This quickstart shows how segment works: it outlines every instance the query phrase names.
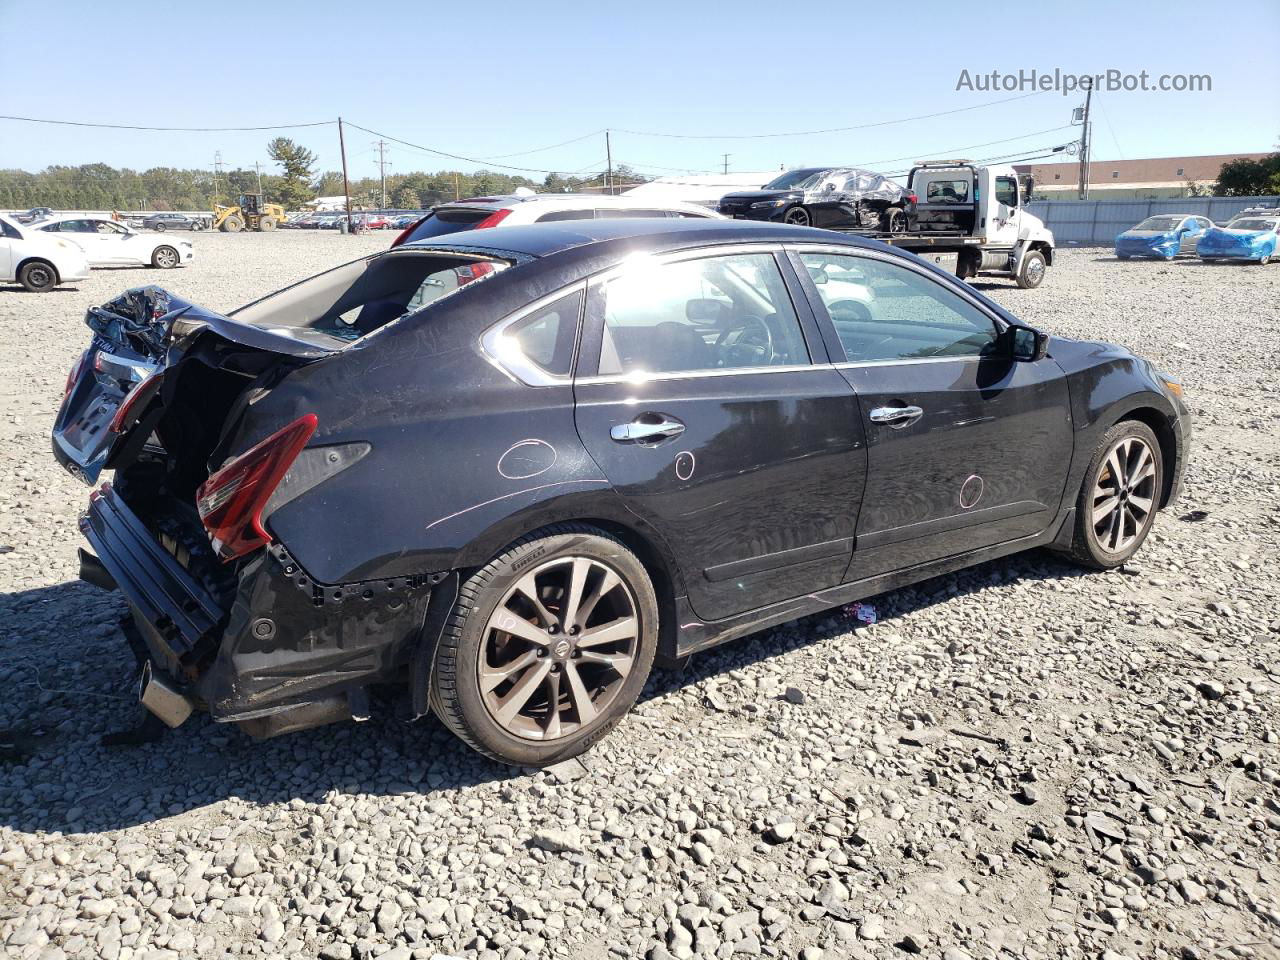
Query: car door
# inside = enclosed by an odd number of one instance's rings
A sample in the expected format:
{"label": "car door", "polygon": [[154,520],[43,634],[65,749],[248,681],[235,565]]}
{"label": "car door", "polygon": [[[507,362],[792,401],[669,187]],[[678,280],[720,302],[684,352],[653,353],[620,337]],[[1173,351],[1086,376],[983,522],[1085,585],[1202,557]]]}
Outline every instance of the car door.
{"label": "car door", "polygon": [[703,620],[715,620],[838,584],[848,565],[864,477],[866,452],[855,398],[847,382],[831,364],[790,264],[770,250],[751,246],[633,259],[591,283],[575,392],[577,430],[584,444],[628,509],[659,532],[678,561],[692,608]]}
{"label": "car door", "polygon": [[992,223],[988,224],[988,239],[993,246],[1011,247],[1017,242],[1020,228],[1019,187],[1015,176],[994,176],[991,196],[994,202]]}
{"label": "car door", "polygon": [[41,228],[43,231],[56,232],[75,243],[84,250],[85,256],[92,267],[110,264],[109,251],[104,250],[91,221],[87,219],[63,220]]}
{"label": "car door", "polygon": [[868,452],[868,472],[848,579],[853,580],[1041,533],[1061,506],[1073,438],[1066,376],[1051,358],[1017,362],[1006,349],[1005,323],[959,284],[906,257],[867,250],[855,253],[800,249],[795,253],[833,351],[844,354],[838,366],[858,396]]}

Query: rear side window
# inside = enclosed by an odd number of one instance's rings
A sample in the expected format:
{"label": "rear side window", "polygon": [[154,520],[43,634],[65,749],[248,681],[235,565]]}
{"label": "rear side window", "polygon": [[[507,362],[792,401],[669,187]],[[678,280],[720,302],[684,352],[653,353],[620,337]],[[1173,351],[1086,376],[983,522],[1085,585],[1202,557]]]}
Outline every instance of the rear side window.
{"label": "rear side window", "polygon": [[579,290],[540,308],[506,328],[502,335],[518,353],[548,374],[558,377],[567,377],[571,371],[583,293]]}
{"label": "rear side window", "polygon": [[9,239],[22,239],[22,234],[18,229],[6,221],[0,219],[0,232],[5,237]]}
{"label": "rear side window", "polygon": [[493,209],[482,207],[475,208],[442,208],[434,211],[425,218],[404,241],[406,243],[470,229],[494,213]]}
{"label": "rear side window", "polygon": [[572,209],[568,210],[556,210],[548,212],[538,217],[535,222],[570,221],[575,220],[593,219],[594,211],[589,209]]}

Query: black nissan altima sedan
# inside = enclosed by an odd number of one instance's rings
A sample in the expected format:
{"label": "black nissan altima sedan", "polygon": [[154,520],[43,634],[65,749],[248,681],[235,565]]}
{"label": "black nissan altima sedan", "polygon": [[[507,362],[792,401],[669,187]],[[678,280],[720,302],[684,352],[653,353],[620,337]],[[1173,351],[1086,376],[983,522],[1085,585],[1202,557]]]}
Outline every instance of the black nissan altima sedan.
{"label": "black nissan altima sedan", "polygon": [[755,630],[1013,552],[1045,546],[1092,568],[1113,568],[1132,556],[1178,488],[1190,432],[1180,383],[1120,346],[1058,338],[1030,328],[970,287],[906,252],[815,229],[745,222],[603,220],[495,229],[401,246],[346,264],[221,316],[150,286],[88,311],[93,341],[70,375],[52,440],[57,459],[92,486],[108,468],[83,517],[82,577],[126,596],[142,665],[141,702],[172,726],[199,708],[263,737],[365,713],[371,684],[397,683],[477,751],[514,764],[547,764],[585,751],[627,713],[651,669]]}

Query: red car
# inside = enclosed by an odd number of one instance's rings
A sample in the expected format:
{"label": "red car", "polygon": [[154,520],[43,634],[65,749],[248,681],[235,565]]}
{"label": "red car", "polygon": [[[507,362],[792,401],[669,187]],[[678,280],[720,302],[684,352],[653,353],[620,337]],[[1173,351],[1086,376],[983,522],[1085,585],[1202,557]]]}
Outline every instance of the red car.
{"label": "red car", "polygon": [[365,220],[364,225],[366,229],[388,229],[391,225],[390,219],[384,215],[368,215]]}

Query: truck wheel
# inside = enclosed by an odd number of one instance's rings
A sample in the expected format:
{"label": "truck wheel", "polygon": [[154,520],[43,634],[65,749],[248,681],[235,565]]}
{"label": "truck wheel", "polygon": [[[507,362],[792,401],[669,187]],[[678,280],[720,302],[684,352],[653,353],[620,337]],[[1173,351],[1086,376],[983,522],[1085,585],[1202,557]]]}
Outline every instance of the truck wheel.
{"label": "truck wheel", "polygon": [[1097,569],[1110,569],[1120,566],[1134,555],[1145,540],[1161,502],[1164,475],[1160,445],[1151,429],[1140,421],[1126,420],[1114,425],[1102,438],[1088,469],[1077,501],[1074,534],[1066,555],[1080,564]]}
{"label": "truck wheel", "polygon": [[224,219],[220,228],[224,232],[240,232],[244,227],[244,222],[239,216],[231,215]]}
{"label": "truck wheel", "polygon": [[259,231],[267,232],[275,230],[277,226],[277,222],[274,218],[263,216],[259,222]]}
{"label": "truck wheel", "polygon": [[58,277],[55,268],[49,263],[39,260],[34,260],[25,264],[19,272],[18,279],[22,286],[29,292],[35,292],[39,293],[51,291],[58,284]]}
{"label": "truck wheel", "polygon": [[1034,289],[1042,283],[1046,273],[1046,262],[1042,253],[1036,249],[1025,253],[1016,280],[1018,287],[1025,289]]}
{"label": "truck wheel", "polygon": [[605,736],[631,707],[647,679],[656,650],[658,613],[656,596],[647,571],[632,552],[603,530],[583,524],[561,524],[518,540],[465,581],[436,649],[429,694],[433,712],[468,745],[494,759],[510,764],[541,766],[579,755]]}
{"label": "truck wheel", "polygon": [[795,206],[784,213],[784,222],[788,224],[802,226],[811,226],[811,219],[809,213],[803,206]]}
{"label": "truck wheel", "polygon": [[900,208],[890,207],[885,212],[883,216],[882,230],[892,234],[896,234],[904,232],[906,228],[906,219],[904,213]]}

